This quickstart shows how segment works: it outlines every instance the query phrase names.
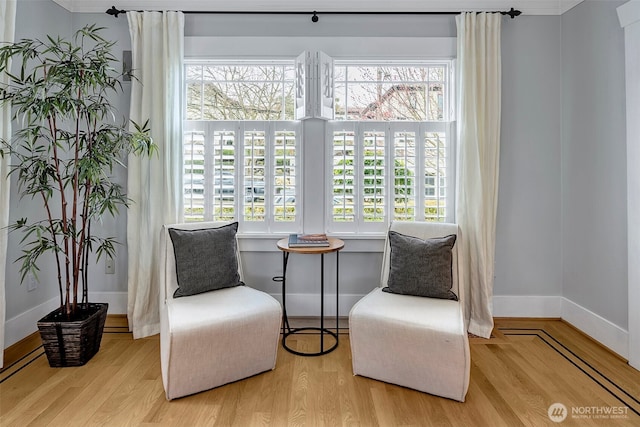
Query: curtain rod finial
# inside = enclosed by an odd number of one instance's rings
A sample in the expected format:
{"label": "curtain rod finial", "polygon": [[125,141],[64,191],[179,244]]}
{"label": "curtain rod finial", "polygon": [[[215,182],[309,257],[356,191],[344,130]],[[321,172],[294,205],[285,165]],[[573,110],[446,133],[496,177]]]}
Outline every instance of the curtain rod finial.
{"label": "curtain rod finial", "polygon": [[111,8],[106,11],[106,13],[117,18],[119,14],[123,14],[127,12],[124,10],[119,10],[114,6],[111,7]]}
{"label": "curtain rod finial", "polygon": [[501,12],[502,15],[507,15],[511,17],[511,19],[513,19],[518,16],[520,16],[522,12],[519,10],[515,10],[512,6],[510,10],[505,12]]}

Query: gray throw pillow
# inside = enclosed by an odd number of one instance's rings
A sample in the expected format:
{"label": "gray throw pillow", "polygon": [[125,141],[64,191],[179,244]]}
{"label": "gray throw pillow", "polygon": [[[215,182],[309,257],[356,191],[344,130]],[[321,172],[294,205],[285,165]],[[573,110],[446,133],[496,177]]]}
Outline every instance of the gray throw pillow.
{"label": "gray throw pillow", "polygon": [[169,229],[169,234],[174,248],[178,288],[174,293],[174,298],[198,294],[205,292],[241,285],[236,254],[236,235],[239,223],[235,222],[218,228],[212,228],[193,230]]}
{"label": "gray throw pillow", "polygon": [[405,235],[389,230],[390,251],[390,271],[387,286],[382,291],[393,293],[444,299],[457,300],[457,296],[452,290],[452,249],[456,240],[456,235],[450,235],[445,237],[428,239],[424,240],[419,238]]}

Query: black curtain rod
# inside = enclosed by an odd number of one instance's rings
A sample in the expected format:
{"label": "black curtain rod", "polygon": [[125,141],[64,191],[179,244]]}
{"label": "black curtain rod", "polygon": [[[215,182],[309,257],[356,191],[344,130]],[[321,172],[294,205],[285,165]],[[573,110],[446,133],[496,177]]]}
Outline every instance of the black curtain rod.
{"label": "black curtain rod", "polygon": [[[458,11],[450,11],[420,12],[418,11],[412,12],[407,11],[401,12],[392,11],[388,12],[377,11],[379,12],[355,11],[327,11],[321,12],[315,11],[311,12],[297,11],[181,11],[185,14],[258,14],[281,15],[312,15],[311,22],[318,22],[320,14],[331,15],[456,15],[462,13]],[[508,11],[499,11],[493,12],[510,16],[512,19],[522,14],[522,12],[512,8]],[[105,12],[117,18],[119,14],[123,14],[127,12],[126,10],[120,10],[113,6]]]}

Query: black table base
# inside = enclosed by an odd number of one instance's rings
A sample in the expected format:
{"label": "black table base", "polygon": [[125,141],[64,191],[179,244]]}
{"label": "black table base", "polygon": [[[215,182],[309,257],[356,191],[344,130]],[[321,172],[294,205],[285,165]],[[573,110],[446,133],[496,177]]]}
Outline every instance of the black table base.
{"label": "black table base", "polygon": [[[336,349],[339,343],[338,330],[339,332],[339,300],[338,296],[339,264],[339,252],[336,251],[336,318],[335,316],[336,325],[335,332],[324,327],[324,253],[321,254],[321,302],[320,327],[313,327],[291,328],[289,322],[286,307],[286,274],[289,256],[290,252],[283,252],[283,275],[275,277],[271,280],[282,283],[282,296],[283,312],[282,335],[282,346],[290,353],[301,356],[318,356],[327,354]],[[287,345],[287,338],[292,335],[304,332],[307,331],[316,331],[320,337],[320,351],[316,352],[301,352],[292,348]],[[327,349],[324,348],[324,341],[325,335],[329,335],[335,339],[335,343]]]}

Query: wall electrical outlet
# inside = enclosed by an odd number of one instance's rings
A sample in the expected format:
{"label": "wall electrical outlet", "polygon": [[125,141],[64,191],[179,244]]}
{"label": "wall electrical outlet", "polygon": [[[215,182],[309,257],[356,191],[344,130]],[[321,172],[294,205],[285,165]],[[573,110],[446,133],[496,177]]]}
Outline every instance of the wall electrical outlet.
{"label": "wall electrical outlet", "polygon": [[37,288],[38,283],[33,273],[28,273],[26,283],[27,281],[27,291],[30,292],[35,291]]}
{"label": "wall electrical outlet", "polygon": [[113,258],[111,258],[107,257],[105,260],[105,273],[108,274],[114,274],[115,272],[115,264]]}

